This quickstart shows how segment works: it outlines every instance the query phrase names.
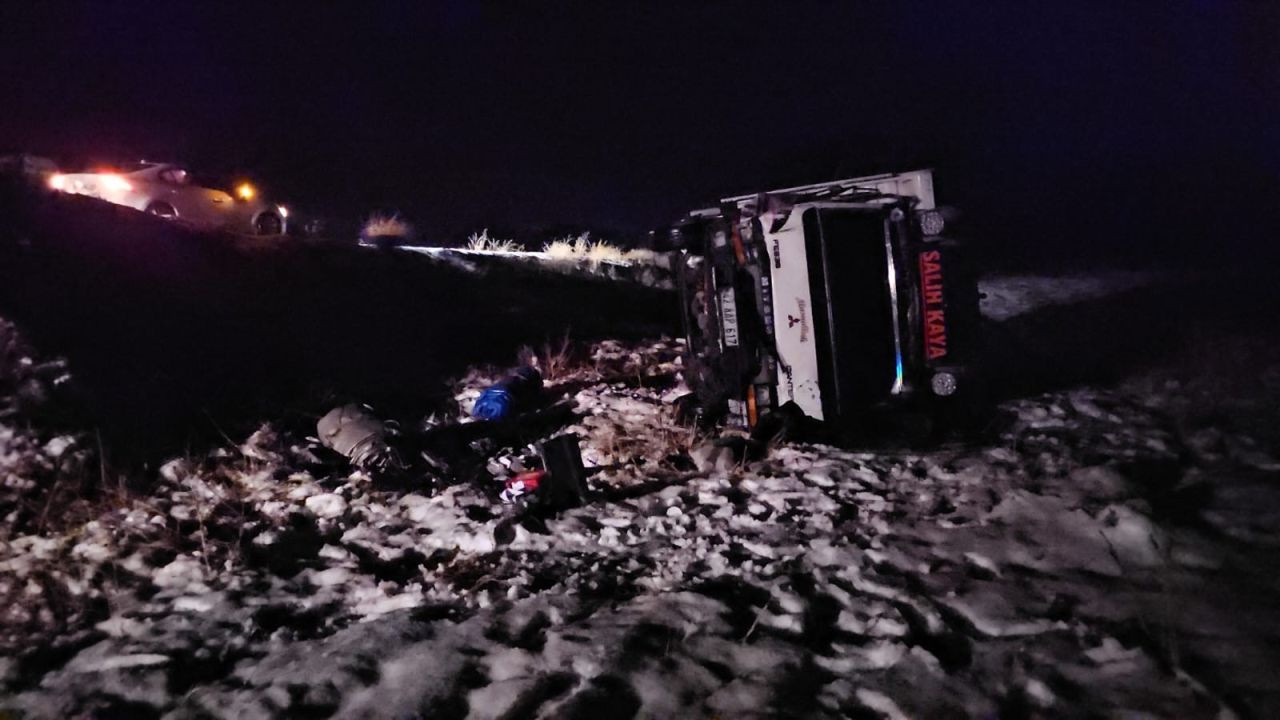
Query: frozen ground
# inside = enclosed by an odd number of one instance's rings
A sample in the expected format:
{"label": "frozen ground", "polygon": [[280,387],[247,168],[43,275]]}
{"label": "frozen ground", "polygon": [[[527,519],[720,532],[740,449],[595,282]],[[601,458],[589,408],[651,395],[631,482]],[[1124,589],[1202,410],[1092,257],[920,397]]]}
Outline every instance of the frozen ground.
{"label": "frozen ground", "polygon": [[1003,321],[1050,306],[1072,304],[1103,298],[1147,285],[1157,280],[1151,273],[1129,272],[1111,272],[1048,277],[1029,275],[1010,275],[986,279],[982,284],[981,310],[984,316],[996,321]]}
{"label": "frozen ground", "polygon": [[[814,445],[780,444],[762,461],[747,463],[672,424],[678,345],[602,343],[560,380],[578,408],[567,429],[581,434],[586,464],[608,468],[592,476],[589,503],[549,521],[514,522],[494,491],[531,453],[524,447],[496,451],[487,485],[375,481],[329,460],[301,435],[270,426],[209,455],[172,459],[147,493],[122,486],[98,465],[92,434],[54,434],[22,410],[61,369],[21,363],[15,350],[1,379],[14,407],[0,406],[0,706],[21,717],[661,718],[884,717],[1280,718],[1280,579],[1280,437],[1273,425],[1280,402],[1280,354],[1272,338],[1236,334],[1113,378],[1006,396],[984,440],[918,451],[852,452]],[[1076,298],[1061,288],[1015,279],[988,285],[988,314],[1003,321]],[[487,378],[478,371],[459,390],[462,405]],[[89,501],[82,490],[105,481],[109,490]]]}

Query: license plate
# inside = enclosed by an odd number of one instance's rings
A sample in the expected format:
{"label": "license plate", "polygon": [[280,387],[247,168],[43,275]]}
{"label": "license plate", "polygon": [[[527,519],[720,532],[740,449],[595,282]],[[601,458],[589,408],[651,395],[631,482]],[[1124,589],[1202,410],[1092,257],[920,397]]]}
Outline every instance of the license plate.
{"label": "license plate", "polygon": [[729,347],[736,347],[739,343],[739,326],[736,306],[736,302],[733,287],[720,290],[720,303],[722,331],[725,345]]}

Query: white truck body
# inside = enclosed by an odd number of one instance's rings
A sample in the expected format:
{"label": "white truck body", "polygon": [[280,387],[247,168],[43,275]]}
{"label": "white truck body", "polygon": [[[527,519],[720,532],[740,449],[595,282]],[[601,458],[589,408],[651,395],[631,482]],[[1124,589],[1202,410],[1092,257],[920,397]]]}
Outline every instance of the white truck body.
{"label": "white truck body", "polygon": [[813,420],[869,428],[870,419],[895,408],[953,407],[957,386],[967,386],[968,369],[975,355],[977,285],[960,242],[944,236],[947,210],[936,207],[931,169],[859,177],[723,198],[717,208],[696,211],[672,234],[677,242],[689,243],[690,252],[679,281],[690,358],[690,384],[703,407],[722,413],[732,427],[753,427],[766,412],[791,406]]}
{"label": "white truck body", "polygon": [[[780,364],[776,391],[779,404],[794,402],[809,416],[819,420],[824,420],[819,382],[818,351],[812,329],[813,300],[810,296],[810,281],[801,219],[805,209],[823,207],[823,202],[809,202],[787,208],[788,212],[777,214],[760,208],[766,243],[773,260],[766,265],[772,292],[772,318]],[[821,196],[824,201],[838,201],[868,190],[889,195],[915,197],[918,210],[933,210],[935,206],[932,169],[882,174],[773,190],[764,194],[771,196]],[[761,195],[752,194],[725,198],[721,202],[743,208],[753,206]],[[900,392],[902,388],[900,364],[893,392]],[[892,278],[895,274],[891,265],[885,272]],[[775,217],[784,222],[775,228]]]}
{"label": "white truck body", "polygon": [[[832,193],[824,199],[840,199],[860,191],[872,191],[892,195],[915,197],[918,201],[917,210],[931,210],[936,208],[932,168],[911,171],[881,174],[785,188],[768,191],[766,195],[782,196],[803,194],[808,196],[825,191]],[[720,202],[741,205],[754,202],[760,194],[751,194],[725,198]]]}

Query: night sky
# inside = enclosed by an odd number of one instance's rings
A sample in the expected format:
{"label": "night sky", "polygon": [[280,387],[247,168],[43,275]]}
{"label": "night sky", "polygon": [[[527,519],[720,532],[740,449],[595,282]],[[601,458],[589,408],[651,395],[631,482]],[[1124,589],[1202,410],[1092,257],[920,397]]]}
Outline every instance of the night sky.
{"label": "night sky", "polygon": [[970,230],[993,262],[1067,268],[1073,264],[1232,257],[1280,245],[1280,3],[1164,2],[588,3],[150,3],[0,4],[0,152],[22,150],[52,156],[66,167],[115,159],[176,159],[214,172],[250,172],[274,197],[337,219],[354,220],[377,208],[402,210],[430,240],[447,241],[482,228],[527,235],[575,227],[633,236],[722,195],[892,169],[935,166],[940,199],[966,209]]}

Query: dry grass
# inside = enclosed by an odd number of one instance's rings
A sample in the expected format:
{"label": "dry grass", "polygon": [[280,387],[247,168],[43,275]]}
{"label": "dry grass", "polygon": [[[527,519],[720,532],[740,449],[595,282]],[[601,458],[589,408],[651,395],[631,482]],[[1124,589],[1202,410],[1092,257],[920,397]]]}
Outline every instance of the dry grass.
{"label": "dry grass", "polygon": [[546,341],[539,350],[529,346],[522,346],[517,354],[519,364],[530,366],[538,370],[546,384],[555,385],[563,381],[580,379],[592,369],[583,346],[571,340],[567,332],[559,341]]}
{"label": "dry grass", "polygon": [[641,250],[626,250],[603,240],[592,240],[588,232],[575,236],[569,236],[544,245],[543,251],[553,259],[572,260],[585,260],[592,263],[611,262],[621,263],[626,262],[646,261],[653,258],[653,251]]}
{"label": "dry grass", "polygon": [[[641,250],[627,250],[603,240],[592,239],[588,233],[583,233],[576,236],[567,236],[544,245],[542,251],[554,260],[584,261],[594,264],[609,262],[615,263],[640,262],[651,260],[654,256],[653,251]],[[469,251],[490,252],[522,252],[525,248],[517,241],[510,239],[502,239],[491,237],[486,230],[469,235],[466,247]]]}
{"label": "dry grass", "polygon": [[363,226],[361,232],[362,237],[369,238],[377,237],[392,238],[407,238],[413,235],[413,226],[397,214],[388,215],[376,214],[368,219]]}
{"label": "dry grass", "polygon": [[477,234],[473,233],[468,237],[467,249],[471,251],[486,252],[520,252],[523,248],[513,239],[499,239],[490,237],[486,229]]}
{"label": "dry grass", "polygon": [[576,259],[585,257],[591,246],[591,241],[587,232],[575,237],[570,236],[551,242],[544,246],[543,251],[552,257],[558,259]]}
{"label": "dry grass", "polygon": [[539,356],[541,371],[548,382],[555,382],[568,377],[582,370],[584,366],[581,349],[576,347],[567,333],[555,346],[549,341],[544,343],[542,351]]}

